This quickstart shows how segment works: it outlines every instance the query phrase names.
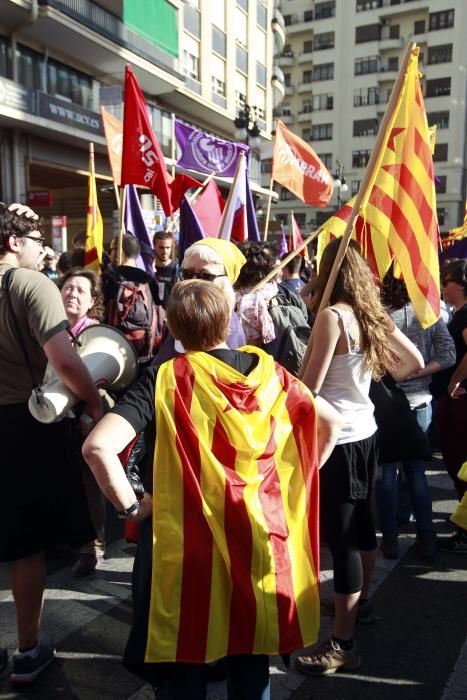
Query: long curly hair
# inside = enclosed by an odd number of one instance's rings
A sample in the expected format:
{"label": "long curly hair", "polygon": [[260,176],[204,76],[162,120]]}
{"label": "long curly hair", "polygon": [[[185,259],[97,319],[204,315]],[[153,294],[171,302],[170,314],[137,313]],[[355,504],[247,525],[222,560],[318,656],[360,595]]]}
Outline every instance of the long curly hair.
{"label": "long curly hair", "polygon": [[[388,319],[380,300],[379,292],[370,269],[360,253],[360,249],[357,243],[351,240],[341,265],[330,300],[330,305],[340,302],[346,303],[351,307],[360,326],[362,337],[362,348],[365,355],[368,367],[374,379],[380,379],[384,374],[387,368],[396,365],[396,359],[389,345]],[[326,246],[321,259],[313,303],[313,310],[317,313],[340,243],[340,239],[334,239]]]}
{"label": "long curly hair", "polygon": [[267,276],[275,266],[275,262],[265,246],[257,243],[246,242],[238,246],[246,259],[246,263],[242,266],[239,276],[235,284],[235,289],[237,290],[254,286]]}

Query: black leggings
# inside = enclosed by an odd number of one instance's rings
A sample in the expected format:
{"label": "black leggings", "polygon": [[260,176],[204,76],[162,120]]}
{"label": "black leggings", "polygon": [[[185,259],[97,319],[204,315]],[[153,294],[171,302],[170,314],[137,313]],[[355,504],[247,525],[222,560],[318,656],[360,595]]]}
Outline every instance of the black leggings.
{"label": "black leggings", "polygon": [[[347,445],[336,445],[330,458],[321,470],[320,477],[320,519],[322,531],[333,558],[334,587],[335,593],[350,594],[362,590],[363,575],[360,551],[372,551],[377,545],[371,501],[374,467],[374,441],[370,439]],[[356,470],[361,472],[362,463],[365,463],[367,486],[365,495],[362,489],[364,479],[360,473],[358,498],[342,485],[348,477],[351,485],[350,490],[355,490],[355,467],[358,462]],[[348,474],[353,471],[353,478]]]}

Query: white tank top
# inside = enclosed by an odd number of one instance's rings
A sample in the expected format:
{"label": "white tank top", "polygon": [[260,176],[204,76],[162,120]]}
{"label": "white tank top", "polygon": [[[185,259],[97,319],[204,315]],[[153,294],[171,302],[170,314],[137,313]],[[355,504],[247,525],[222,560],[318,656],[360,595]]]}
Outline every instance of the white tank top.
{"label": "white tank top", "polygon": [[374,417],[374,407],[369,398],[371,375],[367,367],[365,357],[358,344],[350,337],[349,326],[354,316],[352,311],[343,311],[331,307],[341,321],[347,343],[348,353],[333,356],[319,394],[333,406],[341,414],[345,422],[336,444],[341,444],[358,441],[369,437],[376,432],[377,426]]}

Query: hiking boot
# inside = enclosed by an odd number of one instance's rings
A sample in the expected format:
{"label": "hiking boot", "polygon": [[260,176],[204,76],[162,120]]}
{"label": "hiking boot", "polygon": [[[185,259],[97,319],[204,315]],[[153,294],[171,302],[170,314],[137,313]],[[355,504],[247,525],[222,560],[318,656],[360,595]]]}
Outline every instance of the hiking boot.
{"label": "hiking boot", "polygon": [[420,558],[426,560],[432,560],[434,557],[436,549],[436,535],[434,531],[422,531],[417,533],[416,540],[415,544],[417,553]]}
{"label": "hiking boot", "polygon": [[13,657],[13,669],[10,677],[11,683],[26,684],[32,683],[47,666],[54,660],[55,654],[55,649],[43,642],[38,642],[35,652],[29,653],[16,653]]}
{"label": "hiking boot", "polygon": [[383,533],[380,548],[384,558],[390,560],[394,560],[399,558],[398,536],[398,532],[387,532]]}
{"label": "hiking boot", "polygon": [[[376,620],[373,605],[370,599],[366,599],[360,598],[358,604],[358,608],[356,621],[363,624],[371,624]],[[333,618],[335,614],[335,606],[333,598],[322,598],[320,605],[322,614]]]}
{"label": "hiking boot", "polygon": [[8,653],[6,649],[2,648],[0,648],[0,678],[4,676],[6,673],[8,669]]}
{"label": "hiking boot", "polygon": [[95,572],[98,560],[95,554],[81,554],[72,569],[72,575],[79,578],[83,577],[87,577]]}
{"label": "hiking boot", "polygon": [[346,651],[341,648],[338,643],[332,639],[317,646],[309,656],[300,656],[295,659],[295,666],[302,674],[314,676],[329,675],[341,670],[353,670],[359,668],[361,664],[361,658],[355,641],[350,650]]}
{"label": "hiking boot", "polygon": [[441,539],[437,541],[437,546],[444,551],[459,554],[467,554],[467,531],[459,531],[450,537]]}

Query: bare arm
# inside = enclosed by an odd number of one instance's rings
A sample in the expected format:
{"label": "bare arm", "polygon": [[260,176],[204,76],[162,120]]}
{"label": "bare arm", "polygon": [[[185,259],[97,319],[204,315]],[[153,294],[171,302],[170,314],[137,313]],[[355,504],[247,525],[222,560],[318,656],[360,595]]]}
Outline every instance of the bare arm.
{"label": "bare arm", "polygon": [[338,316],[328,308],[322,311],[317,315],[313,329],[312,348],[310,358],[303,374],[302,380],[308,388],[316,393],[320,391],[322,385],[335,351],[336,345],[340,336],[340,329],[338,323]]}
{"label": "bare arm", "polygon": [[[83,457],[91,469],[101,490],[118,511],[127,510],[135,501],[135,494],[126,477],[118,456],[136,435],[135,431],[129,422],[117,414],[108,413],[99,423],[90,434],[83,445]],[[146,492],[139,509],[130,518],[139,521],[152,514],[152,499]]]}
{"label": "bare arm", "polygon": [[319,465],[320,469],[324,465],[334,448],[340,432],[344,423],[343,418],[335,408],[320,396],[315,396],[315,402],[318,418],[317,433],[318,445]]}
{"label": "bare arm", "polygon": [[388,327],[393,329],[389,333],[389,343],[392,350],[399,360],[395,366],[388,368],[388,371],[396,382],[402,381],[419,370],[423,369],[425,365],[422,355],[416,347],[397,327],[388,315]]}
{"label": "bare arm", "polygon": [[87,404],[87,410],[96,423],[102,418],[102,402],[94,383],[85,365],[71,344],[66,331],[61,331],[48,340],[44,345],[44,351],[48,359],[56,371],[60,378],[73,393]]}

